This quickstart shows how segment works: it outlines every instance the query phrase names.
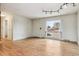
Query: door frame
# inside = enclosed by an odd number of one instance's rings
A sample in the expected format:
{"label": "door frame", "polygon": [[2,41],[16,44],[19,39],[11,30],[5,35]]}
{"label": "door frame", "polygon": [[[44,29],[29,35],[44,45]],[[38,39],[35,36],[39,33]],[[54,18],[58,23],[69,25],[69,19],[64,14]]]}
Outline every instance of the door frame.
{"label": "door frame", "polygon": [[61,20],[57,19],[59,20],[48,20],[44,23],[46,23],[45,26],[45,38],[49,38],[52,39],[54,37],[47,37],[47,22],[50,21],[60,21],[60,37],[62,40],[62,31]]}
{"label": "door frame", "polygon": [[6,19],[7,19],[7,37],[8,35],[7,40],[13,40],[13,18],[12,20],[13,17],[11,15],[7,13],[2,11],[1,13],[3,13],[1,14],[5,13],[5,16],[3,18],[1,15],[1,40],[5,39],[4,38],[3,30],[4,30],[3,26]]}

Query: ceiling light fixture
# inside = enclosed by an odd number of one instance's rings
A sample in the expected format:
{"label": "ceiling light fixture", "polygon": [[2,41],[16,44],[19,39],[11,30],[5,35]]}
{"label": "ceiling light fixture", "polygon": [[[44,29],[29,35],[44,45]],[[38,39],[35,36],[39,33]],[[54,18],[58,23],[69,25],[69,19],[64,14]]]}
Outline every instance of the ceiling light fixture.
{"label": "ceiling light fixture", "polygon": [[67,4],[64,3],[62,7],[62,9],[63,9],[67,8]]}
{"label": "ceiling light fixture", "polygon": [[51,14],[56,12],[59,13],[61,12],[59,11],[68,7],[68,5],[71,5],[73,7],[77,5],[74,3],[63,3],[59,8],[59,9],[54,11],[50,10],[42,10],[42,12],[46,14]]}

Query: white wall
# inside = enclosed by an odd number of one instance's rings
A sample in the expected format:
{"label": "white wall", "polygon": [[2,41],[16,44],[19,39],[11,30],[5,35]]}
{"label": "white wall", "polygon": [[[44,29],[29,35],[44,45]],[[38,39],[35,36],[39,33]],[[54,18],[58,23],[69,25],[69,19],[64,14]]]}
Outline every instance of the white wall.
{"label": "white wall", "polygon": [[[33,20],[33,36],[40,36],[40,32],[41,33],[41,37],[45,37],[45,31],[46,21],[51,20],[61,20],[62,26],[62,37],[63,39],[67,39],[71,41],[77,41],[77,25],[76,27],[77,21],[77,17],[76,16],[78,15],[74,14],[70,14],[72,15],[66,15],[54,17],[49,18],[37,19]],[[40,30],[40,27],[42,27],[42,30]]]}
{"label": "white wall", "polygon": [[[33,31],[32,35],[35,36],[40,37],[44,37],[45,35],[45,20],[43,19],[34,19],[33,22]],[[40,26],[42,29],[40,31]]]}
{"label": "white wall", "polygon": [[33,21],[32,25],[33,23],[32,27],[33,25],[33,32],[32,30],[33,35],[32,33],[33,36],[38,36],[39,38],[40,35],[39,30],[40,32],[39,26],[40,28],[40,20],[33,20],[32,23]]}
{"label": "white wall", "polygon": [[78,35],[78,45],[79,43],[79,12],[78,10],[77,17],[77,21],[78,33],[77,31]]}
{"label": "white wall", "polygon": [[62,17],[62,35],[63,39],[69,39],[71,41],[77,41],[77,17],[76,16],[78,15],[74,14],[73,15],[69,15]]}
{"label": "white wall", "polygon": [[32,34],[32,21],[31,20],[21,16],[14,15],[13,22],[13,40],[17,40],[26,38],[31,36]]}

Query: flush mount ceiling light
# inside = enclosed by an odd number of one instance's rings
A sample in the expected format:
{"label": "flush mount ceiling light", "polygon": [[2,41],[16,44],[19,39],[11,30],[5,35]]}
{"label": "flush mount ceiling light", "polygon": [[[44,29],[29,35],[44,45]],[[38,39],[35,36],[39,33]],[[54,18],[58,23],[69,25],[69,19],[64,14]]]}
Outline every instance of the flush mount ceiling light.
{"label": "flush mount ceiling light", "polygon": [[75,7],[77,5],[74,3],[63,3],[59,8],[59,9],[54,11],[52,10],[42,10],[43,13],[48,14],[56,13],[60,13],[60,10],[64,9],[68,7],[68,5],[72,5],[70,6]]}

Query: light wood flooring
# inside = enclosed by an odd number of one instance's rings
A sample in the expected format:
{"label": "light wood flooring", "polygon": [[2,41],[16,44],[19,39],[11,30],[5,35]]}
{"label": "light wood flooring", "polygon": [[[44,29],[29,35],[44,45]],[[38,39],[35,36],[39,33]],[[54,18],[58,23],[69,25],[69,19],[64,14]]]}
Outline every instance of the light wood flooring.
{"label": "light wood flooring", "polygon": [[77,44],[66,42],[56,40],[50,39],[43,39],[35,38],[32,38],[28,39],[14,41],[8,41],[6,40],[0,43],[0,56],[79,56],[79,46],[77,46]]}

